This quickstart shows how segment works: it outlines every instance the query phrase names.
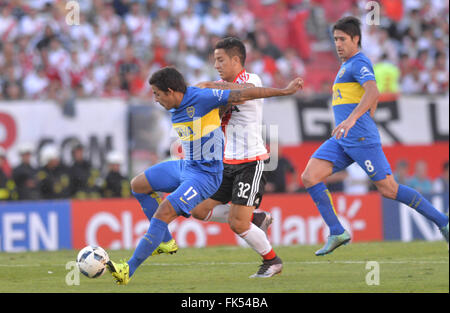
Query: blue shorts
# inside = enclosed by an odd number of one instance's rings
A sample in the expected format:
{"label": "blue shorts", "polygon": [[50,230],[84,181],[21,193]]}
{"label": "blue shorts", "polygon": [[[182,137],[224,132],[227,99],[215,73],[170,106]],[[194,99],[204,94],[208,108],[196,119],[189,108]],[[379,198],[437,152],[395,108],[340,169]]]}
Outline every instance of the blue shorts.
{"label": "blue shorts", "polygon": [[391,168],[383,152],[381,144],[376,144],[357,147],[342,147],[335,138],[331,138],[326,141],[316,150],[312,156],[314,158],[326,160],[333,163],[333,173],[340,171],[346,168],[350,165],[355,162],[365,171],[372,181],[378,181],[383,179],[392,174]]}
{"label": "blue shorts", "polygon": [[210,172],[202,171],[200,167],[188,164],[183,160],[175,160],[160,163],[149,168],[145,171],[145,175],[153,191],[158,191],[171,193],[167,198],[178,214],[189,218],[191,210],[204,200],[210,197],[217,191],[222,181],[222,171],[214,172]]}

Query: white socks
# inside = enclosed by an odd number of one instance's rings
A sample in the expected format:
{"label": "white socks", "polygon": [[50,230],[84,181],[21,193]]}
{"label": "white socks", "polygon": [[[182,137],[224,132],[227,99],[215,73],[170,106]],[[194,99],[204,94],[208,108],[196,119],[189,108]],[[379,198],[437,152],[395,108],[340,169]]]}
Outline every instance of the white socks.
{"label": "white socks", "polygon": [[[265,258],[271,258],[276,256],[268,239],[264,231],[252,223],[250,223],[250,228],[246,231],[238,235],[245,240],[248,245],[259,254]],[[230,210],[230,204],[222,204],[216,206],[212,209],[204,220],[205,221],[210,221],[222,223],[228,223],[228,218]]]}
{"label": "white socks", "polygon": [[212,209],[204,220],[205,221],[210,221],[222,223],[228,223],[228,219],[230,208],[230,204],[222,204],[216,206]]}
{"label": "white socks", "polygon": [[265,232],[251,222],[250,229],[243,233],[238,235],[245,240],[249,246],[253,248],[256,252],[262,256],[268,255],[267,254],[272,251],[272,247],[266,236]]}

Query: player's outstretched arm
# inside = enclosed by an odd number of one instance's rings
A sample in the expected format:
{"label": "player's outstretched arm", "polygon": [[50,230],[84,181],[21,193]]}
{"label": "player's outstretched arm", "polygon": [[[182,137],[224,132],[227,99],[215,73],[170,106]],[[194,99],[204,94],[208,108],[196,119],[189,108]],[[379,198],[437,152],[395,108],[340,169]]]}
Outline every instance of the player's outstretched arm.
{"label": "player's outstretched arm", "polygon": [[257,87],[247,88],[243,89],[231,90],[228,98],[228,103],[235,104],[241,103],[245,101],[256,99],[291,95],[295,93],[303,87],[303,78],[297,77],[289,83],[287,87],[283,89],[263,87]]}
{"label": "player's outstretched arm", "polygon": [[209,81],[205,82],[202,82],[195,85],[195,87],[203,88],[220,89],[224,90],[243,89],[248,88],[255,87],[253,84],[249,83],[242,83],[242,84],[227,82],[214,82]]}

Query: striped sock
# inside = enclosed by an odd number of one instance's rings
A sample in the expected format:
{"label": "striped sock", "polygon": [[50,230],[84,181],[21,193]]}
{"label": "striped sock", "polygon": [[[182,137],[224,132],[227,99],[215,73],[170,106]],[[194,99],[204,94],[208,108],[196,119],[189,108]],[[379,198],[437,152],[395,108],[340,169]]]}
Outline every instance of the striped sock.
{"label": "striped sock", "polygon": [[[150,194],[136,193],[132,191],[132,193],[134,196],[139,202],[144,213],[147,217],[150,222],[157,209],[162,200],[161,199],[159,195],[155,192],[151,192]],[[167,242],[171,240],[172,238],[171,232],[167,230],[166,234],[164,234],[163,242]]]}
{"label": "striped sock", "polygon": [[446,215],[434,208],[430,202],[426,199],[417,191],[407,186],[403,185],[399,185],[396,200],[414,209],[428,219],[432,221],[440,228],[441,228],[447,225],[449,221],[449,219]]}
{"label": "striped sock", "polygon": [[165,233],[168,231],[168,224],[156,218],[152,218],[150,224],[148,231],[140,241],[134,252],[132,257],[128,262],[130,272],[129,275],[131,277],[139,266],[146,260],[161,243]]}
{"label": "striped sock", "polygon": [[345,230],[339,221],[334,207],[330,192],[329,191],[324,183],[319,183],[307,189],[308,192],[312,198],[316,205],[321,215],[325,222],[328,226],[330,230],[330,235],[338,235],[342,234]]}

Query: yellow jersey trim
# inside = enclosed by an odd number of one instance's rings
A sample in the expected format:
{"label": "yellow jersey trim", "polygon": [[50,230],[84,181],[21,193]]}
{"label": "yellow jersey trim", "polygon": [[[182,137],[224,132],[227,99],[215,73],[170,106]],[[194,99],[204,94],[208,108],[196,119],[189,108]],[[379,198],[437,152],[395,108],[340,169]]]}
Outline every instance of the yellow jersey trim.
{"label": "yellow jersey trim", "polygon": [[345,83],[337,83],[333,85],[333,92],[332,105],[335,106],[335,105],[348,104],[360,103],[361,99],[365,92],[364,88],[360,84],[356,82],[349,82]]}
{"label": "yellow jersey trim", "polygon": [[219,115],[219,109],[217,108],[211,111],[207,114],[200,118],[198,118],[192,121],[176,123],[173,123],[173,127],[176,131],[182,141],[194,141],[200,139],[220,127],[221,123]]}

